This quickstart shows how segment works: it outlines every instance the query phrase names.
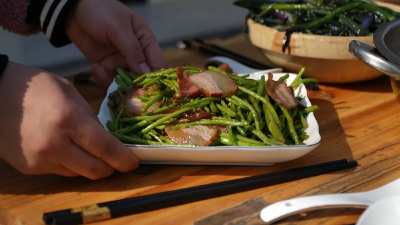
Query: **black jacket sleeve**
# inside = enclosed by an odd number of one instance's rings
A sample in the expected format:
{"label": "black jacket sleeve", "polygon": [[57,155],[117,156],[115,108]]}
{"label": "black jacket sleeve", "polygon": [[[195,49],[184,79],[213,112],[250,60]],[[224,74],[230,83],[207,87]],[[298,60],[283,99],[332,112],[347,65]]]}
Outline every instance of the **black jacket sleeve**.
{"label": "black jacket sleeve", "polygon": [[56,47],[59,47],[72,43],[66,34],[64,26],[65,25],[65,21],[70,12],[74,7],[78,0],[32,0],[28,8],[28,11],[26,19],[26,23],[39,23],[41,28],[45,35],[52,45]]}

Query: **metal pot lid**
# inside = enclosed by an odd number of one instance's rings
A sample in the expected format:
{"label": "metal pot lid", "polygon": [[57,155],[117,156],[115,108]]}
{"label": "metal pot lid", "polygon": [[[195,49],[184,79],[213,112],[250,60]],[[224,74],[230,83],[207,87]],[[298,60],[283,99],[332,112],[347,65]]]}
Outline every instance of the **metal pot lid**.
{"label": "metal pot lid", "polygon": [[373,36],[373,41],[375,45],[378,50],[384,57],[393,62],[400,65],[400,19],[396,19],[382,25],[382,26],[377,29]]}

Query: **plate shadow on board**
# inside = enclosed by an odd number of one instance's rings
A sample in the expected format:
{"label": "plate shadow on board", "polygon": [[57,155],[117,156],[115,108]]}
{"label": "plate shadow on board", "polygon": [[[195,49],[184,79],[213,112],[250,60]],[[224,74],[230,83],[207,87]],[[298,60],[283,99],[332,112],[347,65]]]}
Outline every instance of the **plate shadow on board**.
{"label": "plate shadow on board", "polygon": [[[218,174],[231,175],[255,175],[261,173],[266,173],[330,161],[337,160],[345,158],[349,161],[353,160],[353,155],[349,146],[346,140],[347,136],[339,121],[337,110],[337,106],[330,101],[322,99],[317,99],[322,96],[326,96],[326,93],[312,93],[308,92],[308,96],[313,105],[317,105],[321,108],[314,113],[319,125],[322,143],[315,149],[309,153],[297,159],[267,167],[238,167],[220,168]],[[297,196],[320,194],[319,192],[325,191],[330,188],[328,183],[321,186],[306,185],[298,186],[304,183],[304,178],[302,181],[279,184],[263,189],[265,192],[263,197],[256,196],[235,207],[219,212],[202,219],[195,222],[195,225],[218,224],[242,224],[239,222],[246,222],[243,224],[265,224],[259,217],[261,210],[269,204],[266,200],[270,197],[275,198],[282,198],[283,192],[291,192],[290,196],[294,195]],[[353,215],[357,217],[362,213],[363,209],[329,209],[309,211],[305,214],[297,214],[286,218],[273,224],[294,224],[299,221],[310,222],[316,220],[323,220],[327,218],[339,215],[346,216]],[[354,170],[354,168],[343,171],[338,171],[331,174],[346,174]],[[204,170],[190,176],[200,175],[206,175],[207,170]],[[338,182],[344,182],[335,180],[333,183]],[[208,175],[215,171],[215,167],[214,169]]]}
{"label": "plate shadow on board", "polygon": [[[376,173],[377,169],[373,166],[366,172],[345,176],[326,182],[318,186],[296,185],[301,183],[292,182],[288,185],[283,184],[265,189],[264,197],[258,197],[252,198],[237,206],[214,214],[195,222],[196,225],[211,224],[234,224],[240,221],[244,221],[249,224],[265,224],[259,217],[261,210],[270,203],[266,201],[272,199],[274,202],[280,199],[312,195],[347,192],[358,192],[360,188],[363,189],[365,180],[371,179],[371,176]],[[353,155],[346,139],[356,138],[346,134],[338,119],[338,111],[343,110],[352,106],[355,102],[344,102],[323,100],[335,97],[335,92],[330,92],[328,87],[327,89],[329,93],[308,92],[308,96],[313,105],[320,105],[320,109],[314,113],[319,125],[322,141],[320,146],[308,154],[298,159],[272,166],[270,169],[286,167],[298,167],[311,161],[316,162],[325,161],[326,157],[332,156],[335,159],[345,158],[349,160],[353,160]],[[315,210],[293,215],[273,223],[278,225],[283,224],[295,224],[299,223],[310,224],[355,224],[364,209],[347,208],[343,208]],[[390,80],[386,75],[372,80],[351,84],[340,84],[328,85],[335,87],[335,90],[342,90],[352,92],[387,93],[391,93]],[[396,158],[388,160],[393,162],[386,162],[390,168],[392,164],[396,164]],[[346,174],[351,172],[338,171],[331,174]],[[357,183],[353,180],[357,176]],[[383,176],[381,174],[375,176]]]}
{"label": "plate shadow on board", "polygon": [[[392,90],[390,84],[390,80],[389,76],[383,74],[382,76],[366,81],[359,82],[355,83],[332,84],[330,85],[333,85],[338,88],[356,91],[369,92],[380,92],[385,93],[392,92]],[[378,85],[380,84],[385,84],[383,85]],[[390,85],[385,85],[388,84]]]}

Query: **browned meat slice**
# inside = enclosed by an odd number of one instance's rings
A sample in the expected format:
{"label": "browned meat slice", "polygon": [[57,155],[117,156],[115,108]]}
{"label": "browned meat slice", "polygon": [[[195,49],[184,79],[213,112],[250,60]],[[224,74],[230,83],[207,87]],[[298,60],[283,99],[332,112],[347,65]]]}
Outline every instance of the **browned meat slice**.
{"label": "browned meat slice", "polygon": [[202,94],[201,90],[194,84],[187,79],[187,75],[185,69],[181,68],[177,68],[177,80],[179,91],[179,96],[173,96],[175,97],[179,97],[179,98],[183,97],[186,98],[190,98],[194,97],[199,96]]}
{"label": "browned meat slice", "polygon": [[169,126],[166,126],[165,130],[169,138],[174,142],[178,144],[194,145],[199,146],[207,146],[213,142],[216,138],[219,131],[214,127],[213,126],[205,125],[196,125],[189,127],[175,130],[171,130],[170,131]]}
{"label": "browned meat slice", "polygon": [[[135,88],[130,88],[125,94],[124,92],[124,96],[126,103],[126,108],[123,114],[127,116],[139,116],[144,114],[141,111],[142,106],[147,102],[143,101],[137,98],[139,96],[144,96],[145,92],[142,88],[134,87]],[[119,105],[117,110],[122,110],[123,104],[122,100],[117,92],[114,92],[109,95],[110,99],[114,101],[115,104]],[[146,111],[149,112],[154,111],[160,107],[161,102],[156,102]]]}
{"label": "browned meat slice", "polygon": [[221,73],[213,71],[205,71],[188,76],[188,80],[194,84],[208,97],[227,97],[233,95],[236,91],[237,87],[233,80],[227,76]]}
{"label": "browned meat slice", "polygon": [[113,92],[109,94],[108,98],[114,102],[114,104],[118,105],[122,104],[122,100],[117,92]]}
{"label": "browned meat slice", "polygon": [[284,82],[278,82],[273,80],[273,76],[270,72],[268,75],[268,79],[266,85],[266,89],[269,95],[277,102],[286,109],[292,109],[299,105],[302,106],[302,104],[295,98],[293,89],[292,87],[288,87],[286,83]]}

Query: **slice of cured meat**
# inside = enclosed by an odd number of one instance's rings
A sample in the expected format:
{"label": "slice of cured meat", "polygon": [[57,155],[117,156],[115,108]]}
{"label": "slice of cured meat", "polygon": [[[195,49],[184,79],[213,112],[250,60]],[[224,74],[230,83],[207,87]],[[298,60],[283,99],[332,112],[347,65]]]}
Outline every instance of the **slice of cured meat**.
{"label": "slice of cured meat", "polygon": [[[133,117],[134,116],[139,116],[145,114],[141,112],[141,109],[146,102],[141,100],[136,97],[140,96],[144,96],[145,92],[145,90],[141,88],[136,87],[128,89],[124,94],[124,96],[126,103],[126,108],[124,112],[123,113],[124,115]],[[121,98],[118,93],[119,92],[114,92],[109,95],[110,99],[114,101],[114,103],[118,105],[118,109],[121,110],[123,106],[123,102]],[[159,108],[161,103],[162,102],[156,102],[151,106],[150,106],[146,113],[149,112],[153,111]]]}
{"label": "slice of cured meat", "polygon": [[292,109],[298,106],[299,105],[303,107],[299,100],[295,98],[294,93],[294,91],[292,87],[288,87],[286,83],[284,82],[278,82],[273,80],[273,76],[270,72],[268,75],[268,79],[266,85],[266,89],[269,95],[279,104],[286,109]]}
{"label": "slice of cured meat", "polygon": [[219,130],[220,129],[216,129],[214,126],[206,125],[194,125],[196,126],[192,126],[185,128],[173,130],[169,129],[169,126],[166,126],[165,130],[169,138],[174,142],[178,144],[192,145],[201,146],[207,146],[213,142],[216,138],[218,134]]}
{"label": "slice of cured meat", "polygon": [[177,68],[177,80],[179,91],[179,98],[183,97],[184,98],[191,98],[196,97],[202,95],[202,93],[200,89],[193,83],[191,82],[187,79],[187,75],[185,69],[181,68]]}
{"label": "slice of cured meat", "polygon": [[212,71],[206,71],[198,73],[192,74],[186,78],[198,87],[202,91],[205,96],[210,97],[228,97],[232,95],[236,92],[237,87],[233,80],[224,74],[218,72]]}

